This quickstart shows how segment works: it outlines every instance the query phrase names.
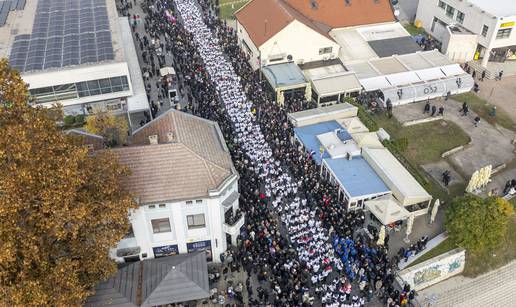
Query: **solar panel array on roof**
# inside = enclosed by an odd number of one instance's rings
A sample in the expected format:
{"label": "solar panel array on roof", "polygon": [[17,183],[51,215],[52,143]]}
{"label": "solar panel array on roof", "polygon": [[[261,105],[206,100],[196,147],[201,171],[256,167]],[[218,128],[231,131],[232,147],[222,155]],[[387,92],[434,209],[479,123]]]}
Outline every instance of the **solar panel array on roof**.
{"label": "solar panel array on roof", "polygon": [[17,35],[13,44],[9,60],[11,66],[21,71],[31,71],[97,62],[114,59],[114,55],[106,4],[106,0],[38,0],[37,13],[33,25],[32,34]]}

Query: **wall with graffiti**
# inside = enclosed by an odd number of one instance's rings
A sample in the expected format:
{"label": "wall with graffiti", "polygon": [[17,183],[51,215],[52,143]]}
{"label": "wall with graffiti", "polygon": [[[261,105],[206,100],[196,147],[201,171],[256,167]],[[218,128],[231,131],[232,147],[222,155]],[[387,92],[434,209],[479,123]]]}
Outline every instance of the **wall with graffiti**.
{"label": "wall with graffiti", "polygon": [[454,249],[454,250],[438,256],[416,265],[405,269],[399,272],[398,277],[401,284],[407,283],[410,284],[412,289],[420,290],[458,274],[463,273],[465,262],[465,250],[461,249]]}

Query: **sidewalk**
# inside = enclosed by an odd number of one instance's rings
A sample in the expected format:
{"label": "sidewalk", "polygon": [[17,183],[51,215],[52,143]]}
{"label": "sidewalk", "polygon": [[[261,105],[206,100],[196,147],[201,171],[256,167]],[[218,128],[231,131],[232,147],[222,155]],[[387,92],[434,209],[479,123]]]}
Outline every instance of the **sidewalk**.
{"label": "sidewalk", "polygon": [[430,287],[420,291],[418,299],[424,306],[428,306],[429,300],[428,298],[433,297],[433,303],[429,306],[448,307],[480,307],[491,306],[495,307],[516,306],[516,261],[505,266],[475,278],[467,278],[460,276],[456,276]]}

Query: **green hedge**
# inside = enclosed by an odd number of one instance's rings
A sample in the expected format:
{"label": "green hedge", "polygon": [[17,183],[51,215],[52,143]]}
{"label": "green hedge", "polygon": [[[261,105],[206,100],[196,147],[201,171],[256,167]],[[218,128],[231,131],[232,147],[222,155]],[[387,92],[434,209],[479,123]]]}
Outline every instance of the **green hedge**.
{"label": "green hedge", "polygon": [[68,115],[66,116],[65,116],[63,120],[65,125],[70,126],[74,124],[75,122],[75,117],[72,115]]}

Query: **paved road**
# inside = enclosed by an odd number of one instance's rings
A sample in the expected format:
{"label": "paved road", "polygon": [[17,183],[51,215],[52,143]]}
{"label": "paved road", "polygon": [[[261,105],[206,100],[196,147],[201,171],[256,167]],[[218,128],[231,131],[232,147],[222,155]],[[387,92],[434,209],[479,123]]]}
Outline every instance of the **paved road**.
{"label": "paved road", "polygon": [[473,279],[460,276],[453,277],[436,285],[420,291],[419,295],[421,303],[427,304],[427,300],[423,297],[435,296],[435,302],[430,306],[449,307],[483,307],[487,306],[500,307],[507,307],[516,306],[516,261],[513,262],[503,267],[485,274]]}

